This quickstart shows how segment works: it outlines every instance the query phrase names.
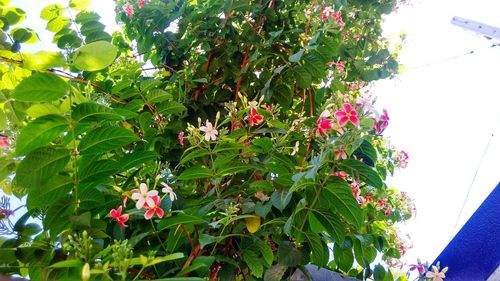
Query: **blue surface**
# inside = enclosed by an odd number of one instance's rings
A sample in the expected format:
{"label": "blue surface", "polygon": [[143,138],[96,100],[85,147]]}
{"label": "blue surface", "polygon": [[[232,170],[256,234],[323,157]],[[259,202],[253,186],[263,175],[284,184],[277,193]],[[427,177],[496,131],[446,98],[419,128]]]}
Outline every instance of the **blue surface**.
{"label": "blue surface", "polygon": [[440,260],[442,268],[448,265],[449,269],[446,275],[445,281],[464,281],[487,280],[488,278],[500,264],[500,185],[499,183],[486,199],[438,257],[433,264]]}

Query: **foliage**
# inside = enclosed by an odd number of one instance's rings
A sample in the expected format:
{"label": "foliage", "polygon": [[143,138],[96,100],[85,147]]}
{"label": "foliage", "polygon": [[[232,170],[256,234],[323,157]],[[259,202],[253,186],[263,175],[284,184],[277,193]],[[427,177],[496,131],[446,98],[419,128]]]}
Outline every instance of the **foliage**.
{"label": "foliage", "polygon": [[[36,36],[32,29],[15,27],[24,17],[24,12],[1,1],[1,34],[0,129],[3,133],[0,172],[1,186],[6,193],[26,198],[26,214],[10,228],[14,235],[2,237],[0,260],[2,273],[28,275],[33,280],[135,280],[139,279],[182,280],[282,280],[309,262],[362,279],[394,280],[392,271],[374,263],[380,254],[384,259],[401,258],[402,244],[394,224],[412,217],[412,201],[404,194],[387,187],[384,180],[399,166],[406,166],[408,156],[389,147],[381,135],[389,120],[387,113],[378,114],[362,88],[370,81],[390,77],[398,71],[397,56],[389,51],[381,35],[380,20],[398,4],[394,0],[376,1],[343,0],[327,1],[268,0],[256,1],[192,0],[117,2],[117,20],[123,23],[123,31],[107,34],[98,14],[87,11],[88,1],[70,0],[67,7],[50,3],[40,14],[60,51],[20,52],[21,44],[35,42]],[[40,225],[29,223],[29,217],[39,219]]]}

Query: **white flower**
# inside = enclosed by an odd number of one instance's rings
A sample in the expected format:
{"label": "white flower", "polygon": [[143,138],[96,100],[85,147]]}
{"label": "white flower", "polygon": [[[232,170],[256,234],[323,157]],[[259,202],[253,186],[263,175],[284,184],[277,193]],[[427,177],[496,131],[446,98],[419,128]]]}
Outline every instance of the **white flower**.
{"label": "white flower", "polygon": [[433,265],[432,267],[432,271],[428,271],[426,274],[427,279],[428,278],[432,278],[432,281],[443,281],[443,278],[445,278],[445,273],[447,272],[448,268],[449,267],[445,267],[441,272],[439,272],[439,268]]}
{"label": "white flower", "polygon": [[331,116],[331,114],[329,110],[325,109],[320,115],[319,118],[324,119],[325,119]]}
{"label": "white flower", "polygon": [[298,153],[299,150],[299,146],[300,142],[298,141],[296,141],[295,145],[291,154],[291,156],[293,156],[297,153]]}
{"label": "white flower", "polygon": [[207,120],[206,122],[206,126],[202,126],[198,129],[201,131],[205,132],[205,140],[208,141],[212,140],[215,141],[218,134],[218,131],[213,127],[212,123]]}
{"label": "white flower", "polygon": [[145,204],[150,208],[151,207],[155,205],[155,204],[152,198],[153,197],[158,195],[158,191],[156,190],[152,190],[148,191],[148,187],[145,183],[141,183],[139,188],[139,192],[135,192],[131,195],[133,200],[137,200],[136,204],[136,208],[139,209],[143,208]]}
{"label": "white flower", "polygon": [[167,184],[162,182],[161,185],[163,186],[162,191],[163,193],[168,194],[170,199],[172,202],[177,199],[177,196],[171,187]]}

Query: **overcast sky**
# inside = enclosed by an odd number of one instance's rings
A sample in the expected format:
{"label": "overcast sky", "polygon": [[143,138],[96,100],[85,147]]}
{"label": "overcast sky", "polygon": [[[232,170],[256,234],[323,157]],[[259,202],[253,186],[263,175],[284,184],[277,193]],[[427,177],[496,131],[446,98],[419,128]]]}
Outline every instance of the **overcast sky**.
{"label": "overcast sky", "polygon": [[[411,6],[400,7],[399,12],[388,17],[385,26],[386,33],[406,31],[407,39],[400,56],[401,62],[406,65],[407,71],[394,79],[377,82],[372,90],[378,97],[377,108],[387,108],[391,119],[389,127],[384,134],[389,137],[394,145],[409,152],[411,158],[407,169],[400,171],[389,181],[391,185],[407,192],[415,199],[417,207],[417,217],[401,228],[411,235],[414,246],[406,258],[413,263],[418,256],[423,260],[433,261],[447,244],[450,238],[465,222],[500,180],[500,168],[498,164],[500,157],[500,105],[499,81],[500,47],[488,48],[493,42],[451,24],[451,17],[459,16],[500,27],[500,1],[494,0],[414,0]],[[13,5],[23,7],[29,14],[27,25],[44,27],[46,23],[38,19],[38,14],[42,6],[55,1],[43,0],[39,1],[13,0]],[[102,22],[109,26],[114,25],[113,0],[94,0],[93,8],[104,17]],[[478,167],[480,167],[456,230],[454,227],[466,195]],[[490,143],[486,155],[481,158],[489,141]],[[462,55],[473,50],[474,54]]]}

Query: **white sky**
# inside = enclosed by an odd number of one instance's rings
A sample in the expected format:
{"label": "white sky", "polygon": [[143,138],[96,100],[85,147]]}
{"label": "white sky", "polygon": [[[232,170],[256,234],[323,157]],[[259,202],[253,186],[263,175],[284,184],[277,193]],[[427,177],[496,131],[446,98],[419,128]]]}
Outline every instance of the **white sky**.
{"label": "white sky", "polygon": [[[394,145],[409,152],[411,158],[407,169],[397,172],[396,176],[389,180],[390,184],[409,193],[415,200],[418,212],[417,217],[406,224],[402,229],[411,235],[414,246],[406,258],[413,263],[418,256],[423,260],[433,261],[450,240],[450,236],[458,231],[500,180],[500,168],[498,164],[500,157],[500,125],[494,127],[500,116],[500,97],[499,86],[500,47],[488,48],[493,42],[451,24],[451,17],[458,16],[500,27],[500,0],[414,0],[411,6],[402,6],[397,14],[389,16],[385,24],[387,33],[407,31],[407,40],[400,57],[401,63],[406,65],[407,71],[395,79],[377,82],[372,90],[378,96],[377,107],[387,109],[391,118],[389,126],[385,133]],[[41,26],[37,30],[43,39],[45,23],[37,18],[42,7],[55,1],[12,0],[12,4],[32,13],[28,18],[27,26]],[[102,22],[109,26],[114,25],[113,0],[94,1],[93,9],[103,16]],[[454,231],[454,225],[483,153],[489,140],[490,146],[483,160],[458,225]],[[457,55],[461,55],[472,50],[476,53],[445,61],[440,60]],[[424,67],[414,68],[434,61],[442,61]]]}

